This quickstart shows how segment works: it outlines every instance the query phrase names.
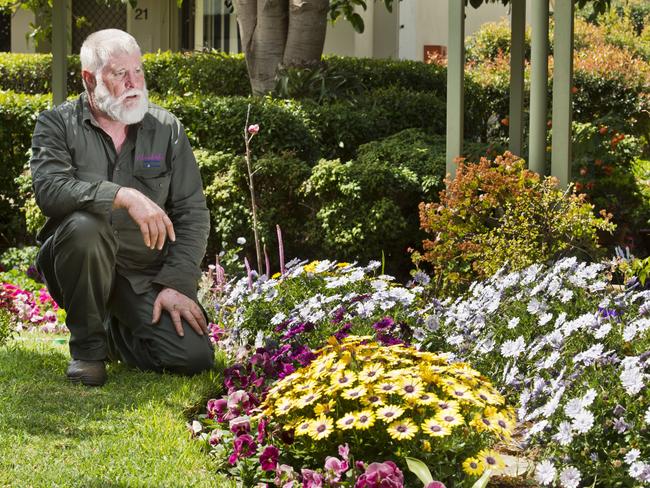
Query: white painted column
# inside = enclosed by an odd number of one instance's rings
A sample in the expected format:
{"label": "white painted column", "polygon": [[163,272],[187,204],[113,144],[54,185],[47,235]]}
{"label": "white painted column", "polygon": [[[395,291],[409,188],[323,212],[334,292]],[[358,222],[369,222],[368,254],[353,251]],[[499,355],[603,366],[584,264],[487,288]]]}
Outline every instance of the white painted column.
{"label": "white painted column", "polygon": [[398,53],[399,59],[420,60],[422,53],[418,51],[417,40],[417,27],[419,23],[417,13],[419,0],[403,0],[397,2],[397,5],[393,4],[393,8],[398,8],[399,16],[399,30]]}
{"label": "white painted column", "polygon": [[204,21],[203,17],[204,15],[204,0],[196,0],[195,4],[194,33],[194,50],[198,51],[202,51],[203,49],[204,29],[203,31]]}

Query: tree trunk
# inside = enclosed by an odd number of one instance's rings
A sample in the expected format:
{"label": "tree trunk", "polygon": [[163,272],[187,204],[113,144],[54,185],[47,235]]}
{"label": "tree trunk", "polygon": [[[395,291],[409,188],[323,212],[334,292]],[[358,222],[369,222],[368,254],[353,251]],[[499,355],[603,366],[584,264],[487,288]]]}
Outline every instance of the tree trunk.
{"label": "tree trunk", "polygon": [[288,30],[288,9],[287,0],[234,0],[233,3],[237,16],[252,89],[254,95],[264,95],[272,91],[275,85],[275,77],[278,65],[282,62]]}
{"label": "tree trunk", "polygon": [[320,61],[324,45],[329,4],[329,0],[233,0],[246,60],[253,94],[257,96],[265,95],[274,89],[277,70],[281,63],[285,66],[303,66]]}
{"label": "tree trunk", "polygon": [[321,60],[326,32],[329,0],[289,0],[289,27],[282,63],[286,66],[305,66]]}

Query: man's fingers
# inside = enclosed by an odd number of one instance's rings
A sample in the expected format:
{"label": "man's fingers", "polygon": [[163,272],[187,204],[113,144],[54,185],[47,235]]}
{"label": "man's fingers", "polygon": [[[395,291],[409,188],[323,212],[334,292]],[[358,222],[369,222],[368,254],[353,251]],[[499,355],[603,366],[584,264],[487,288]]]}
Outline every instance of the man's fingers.
{"label": "man's fingers", "polygon": [[140,228],[143,238],[144,243],[146,247],[150,247],[150,233],[148,225],[145,223],[140,223]]}
{"label": "man's fingers", "polygon": [[179,312],[173,309],[170,313],[171,318],[177,333],[180,337],[183,337],[184,335],[181,318]]}
{"label": "man's fingers", "polygon": [[204,332],[194,316],[193,315],[190,310],[187,310],[183,312],[183,317],[197,334],[202,335],[204,334]]}
{"label": "man's fingers", "polygon": [[155,301],[153,306],[152,323],[157,323],[159,320],[161,315],[161,311],[162,307],[160,297],[157,297]]}
{"label": "man's fingers", "polygon": [[159,236],[159,232],[158,227],[155,220],[151,221],[150,221],[148,225],[150,234],[150,243],[149,248],[153,250],[156,246]]}
{"label": "man's fingers", "polygon": [[208,333],[208,329],[206,320],[204,315],[200,308],[195,304],[192,305],[191,312],[192,314],[196,320],[201,329],[204,333]]}
{"label": "man's fingers", "polygon": [[169,218],[165,213],[163,220],[167,233],[167,235],[170,241],[174,242],[176,239],[175,233],[172,221]]}
{"label": "man's fingers", "polygon": [[157,250],[162,250],[165,241],[166,235],[166,229],[162,221],[158,221],[156,222],[158,233],[158,239],[156,245]]}

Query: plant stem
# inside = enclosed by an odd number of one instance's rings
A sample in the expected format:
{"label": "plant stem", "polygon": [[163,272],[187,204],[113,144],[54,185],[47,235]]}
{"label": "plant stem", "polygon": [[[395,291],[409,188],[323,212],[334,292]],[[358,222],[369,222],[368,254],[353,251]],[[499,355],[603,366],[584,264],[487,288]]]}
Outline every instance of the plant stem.
{"label": "plant stem", "polygon": [[247,166],[250,193],[251,197],[252,216],[253,222],[253,230],[256,252],[258,274],[262,276],[262,255],[258,233],[257,208],[252,167],[250,149],[250,141],[254,134],[248,135],[248,128],[251,105],[249,103],[248,105],[246,121],[244,128],[245,151],[245,158]]}

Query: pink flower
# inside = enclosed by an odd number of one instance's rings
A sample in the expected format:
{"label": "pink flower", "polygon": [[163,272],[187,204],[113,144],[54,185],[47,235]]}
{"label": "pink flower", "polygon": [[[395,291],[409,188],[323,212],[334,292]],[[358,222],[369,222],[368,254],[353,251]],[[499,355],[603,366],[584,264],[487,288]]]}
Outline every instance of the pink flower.
{"label": "pink flower", "polygon": [[279,455],[279,449],[274,446],[270,445],[266,446],[264,450],[260,456],[260,462],[262,470],[267,471],[275,471]]}
{"label": "pink flower", "polygon": [[258,133],[259,131],[259,124],[251,124],[253,125],[249,125],[248,130],[247,128],[248,133],[253,135]]}
{"label": "pink flower", "polygon": [[215,419],[219,422],[224,422],[224,416],[228,410],[227,401],[226,399],[222,398],[220,399],[210,399],[207,403],[206,409],[208,418]]}
{"label": "pink flower", "polygon": [[426,486],[425,488],[446,488],[446,486],[442,483],[438,481],[433,481],[427,485]]}
{"label": "pink flower", "polygon": [[338,450],[339,455],[345,460],[347,461],[349,458],[349,447],[347,443],[343,445],[339,445]]}
{"label": "pink flower", "polygon": [[327,480],[331,483],[340,481],[342,474],[346,472],[349,466],[347,461],[342,461],[335,457],[328,456],[325,461],[325,468],[327,475]]}
{"label": "pink flower", "polygon": [[233,433],[237,436],[244,434],[248,434],[250,431],[250,422],[248,416],[240,416],[233,419],[229,421],[229,427],[232,433]]}
{"label": "pink flower", "polygon": [[234,452],[230,455],[228,460],[231,465],[234,465],[238,459],[252,456],[255,452],[256,448],[256,445],[253,438],[249,434],[245,434],[238,437],[234,439]]}
{"label": "pink flower", "polygon": [[303,488],[322,488],[324,479],[321,474],[312,470],[306,469],[302,469],[301,473],[303,478]]}
{"label": "pink flower", "polygon": [[266,433],[266,427],[268,423],[268,422],[263,416],[258,423],[257,432],[257,442],[260,443],[264,440]]}
{"label": "pink flower", "polygon": [[355,484],[355,488],[404,488],[404,480],[402,472],[399,469],[392,461],[387,461],[383,463],[373,463],[368,466],[366,470],[357,480]]}

